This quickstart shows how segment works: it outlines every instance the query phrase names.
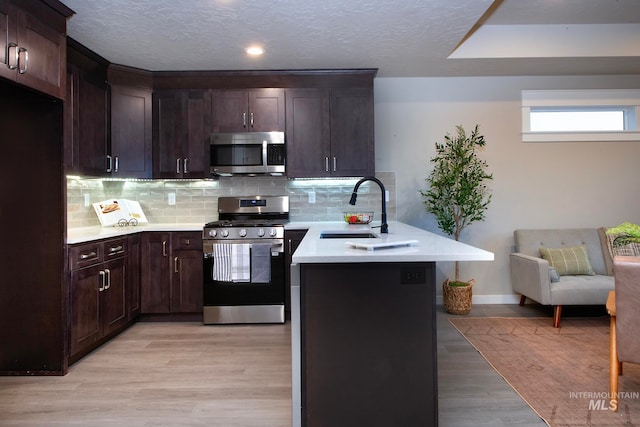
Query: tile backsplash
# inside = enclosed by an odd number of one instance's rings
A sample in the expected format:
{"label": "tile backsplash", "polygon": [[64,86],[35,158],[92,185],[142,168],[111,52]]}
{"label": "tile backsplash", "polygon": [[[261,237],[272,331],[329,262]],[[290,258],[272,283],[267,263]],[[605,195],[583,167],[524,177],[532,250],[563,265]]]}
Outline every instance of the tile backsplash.
{"label": "tile backsplash", "polygon": [[[112,198],[122,198],[136,200],[140,203],[150,223],[205,223],[217,219],[217,197],[222,196],[276,195],[290,195],[290,221],[319,221],[342,220],[343,211],[374,211],[374,221],[380,221],[381,205],[381,194],[377,185],[372,182],[363,183],[358,192],[359,196],[357,206],[350,206],[348,202],[357,178],[342,179],[292,180],[282,177],[263,177],[222,177],[217,180],[115,180],[91,178],[67,177],[67,220],[68,228],[74,228],[101,225],[90,203]],[[389,194],[387,205],[388,220],[396,220],[396,172],[377,172],[376,177],[382,181]],[[175,194],[176,205],[168,205],[169,194]],[[309,192],[315,192],[315,203],[309,203]]]}

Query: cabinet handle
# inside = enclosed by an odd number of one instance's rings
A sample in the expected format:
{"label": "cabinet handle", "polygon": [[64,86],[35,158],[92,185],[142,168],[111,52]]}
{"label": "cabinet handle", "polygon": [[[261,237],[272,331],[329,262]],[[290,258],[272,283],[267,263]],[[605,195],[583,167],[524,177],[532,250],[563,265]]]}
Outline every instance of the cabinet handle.
{"label": "cabinet handle", "polygon": [[162,249],[163,257],[166,257],[167,256],[166,245],[166,243],[168,242],[164,241],[162,243]]}
{"label": "cabinet handle", "polygon": [[289,239],[288,242],[288,253],[291,254],[292,252],[292,239]]}
{"label": "cabinet handle", "polygon": [[106,283],[107,283],[105,287],[104,286],[104,290],[106,290],[110,288],[111,284],[110,274],[110,270],[109,269],[105,269],[104,271],[106,276]]}
{"label": "cabinet handle", "polygon": [[180,174],[180,158],[177,158],[176,161],[176,174]]}
{"label": "cabinet handle", "polygon": [[[12,70],[14,70],[18,68],[19,56],[18,49],[18,45],[12,42],[7,45],[7,67]],[[11,49],[15,49],[14,62],[14,64],[11,64]]]}
{"label": "cabinet handle", "polygon": [[108,155],[106,156],[107,160],[107,167],[106,171],[107,173],[111,173],[112,171],[112,165],[113,161],[112,160],[112,156],[110,155]]}
{"label": "cabinet handle", "polygon": [[85,260],[90,258],[94,258],[98,255],[97,254],[96,252],[91,252],[87,254],[80,254],[80,260]]}
{"label": "cabinet handle", "polygon": [[252,111],[250,114],[250,126],[253,127],[254,125],[254,114]]}
{"label": "cabinet handle", "polygon": [[325,156],[325,172],[329,172],[329,157]]}
{"label": "cabinet handle", "polygon": [[243,127],[245,127],[246,129],[247,123],[246,116],[246,112],[243,112],[242,123]]}
{"label": "cabinet handle", "polygon": [[179,259],[180,258],[176,257],[174,259],[174,273],[178,273],[179,271]]}
{"label": "cabinet handle", "polygon": [[333,172],[336,172],[337,168],[337,161],[335,156],[333,156]]}
{"label": "cabinet handle", "polygon": [[119,252],[123,250],[123,246],[121,245],[113,247],[111,247],[109,249],[110,253],[114,253]]}
{"label": "cabinet handle", "polygon": [[99,292],[103,292],[105,289],[105,278],[106,274],[105,271],[100,271],[99,274],[101,282],[101,286],[99,288]]}
{"label": "cabinet handle", "polygon": [[184,158],[183,163],[183,173],[186,174],[188,173],[188,158]]}
{"label": "cabinet handle", "polygon": [[119,157],[117,156],[115,156],[114,161],[114,172],[117,173],[119,169]]}
{"label": "cabinet handle", "polygon": [[[27,49],[19,46],[18,51],[17,57],[18,65],[18,72],[21,74],[25,74],[27,71],[29,58]],[[24,53],[24,58],[25,58],[24,62],[20,61],[21,55],[19,54]],[[24,67],[21,67],[20,64],[24,64]]]}

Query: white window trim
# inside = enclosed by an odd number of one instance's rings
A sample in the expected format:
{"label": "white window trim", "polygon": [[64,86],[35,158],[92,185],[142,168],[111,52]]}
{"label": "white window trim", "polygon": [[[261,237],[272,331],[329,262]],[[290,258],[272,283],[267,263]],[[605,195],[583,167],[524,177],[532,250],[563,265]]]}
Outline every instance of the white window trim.
{"label": "white window trim", "polygon": [[[640,141],[640,90],[630,89],[623,90],[616,89],[612,90],[522,90],[522,142],[574,142],[583,141],[587,142],[596,141]],[[626,107],[634,112],[635,117],[628,121],[631,129],[617,132],[603,132],[599,131],[581,132],[531,132],[530,127],[530,113],[532,107],[544,107],[548,108],[561,107],[583,107],[594,108],[607,106],[620,107]]]}

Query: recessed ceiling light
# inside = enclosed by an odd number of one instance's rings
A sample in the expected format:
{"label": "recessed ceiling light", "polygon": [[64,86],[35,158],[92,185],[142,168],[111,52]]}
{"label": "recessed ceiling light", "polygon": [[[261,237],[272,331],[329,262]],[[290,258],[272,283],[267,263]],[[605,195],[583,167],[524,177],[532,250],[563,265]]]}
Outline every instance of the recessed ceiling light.
{"label": "recessed ceiling light", "polygon": [[258,56],[263,54],[264,53],[264,49],[260,47],[256,46],[253,46],[246,49],[246,53],[253,56]]}

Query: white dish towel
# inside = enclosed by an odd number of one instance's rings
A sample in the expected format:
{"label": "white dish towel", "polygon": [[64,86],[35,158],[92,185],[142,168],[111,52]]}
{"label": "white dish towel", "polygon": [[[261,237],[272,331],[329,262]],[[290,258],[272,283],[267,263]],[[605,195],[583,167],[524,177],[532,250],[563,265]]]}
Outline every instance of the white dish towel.
{"label": "white dish towel", "polygon": [[228,244],[215,244],[213,254],[212,279],[213,281],[231,282],[232,278],[232,270],[231,266],[232,256],[232,245]]}
{"label": "white dish towel", "polygon": [[250,250],[251,244],[233,244],[231,247],[231,280],[234,282],[250,282],[251,276],[251,271],[250,269],[251,265]]}

